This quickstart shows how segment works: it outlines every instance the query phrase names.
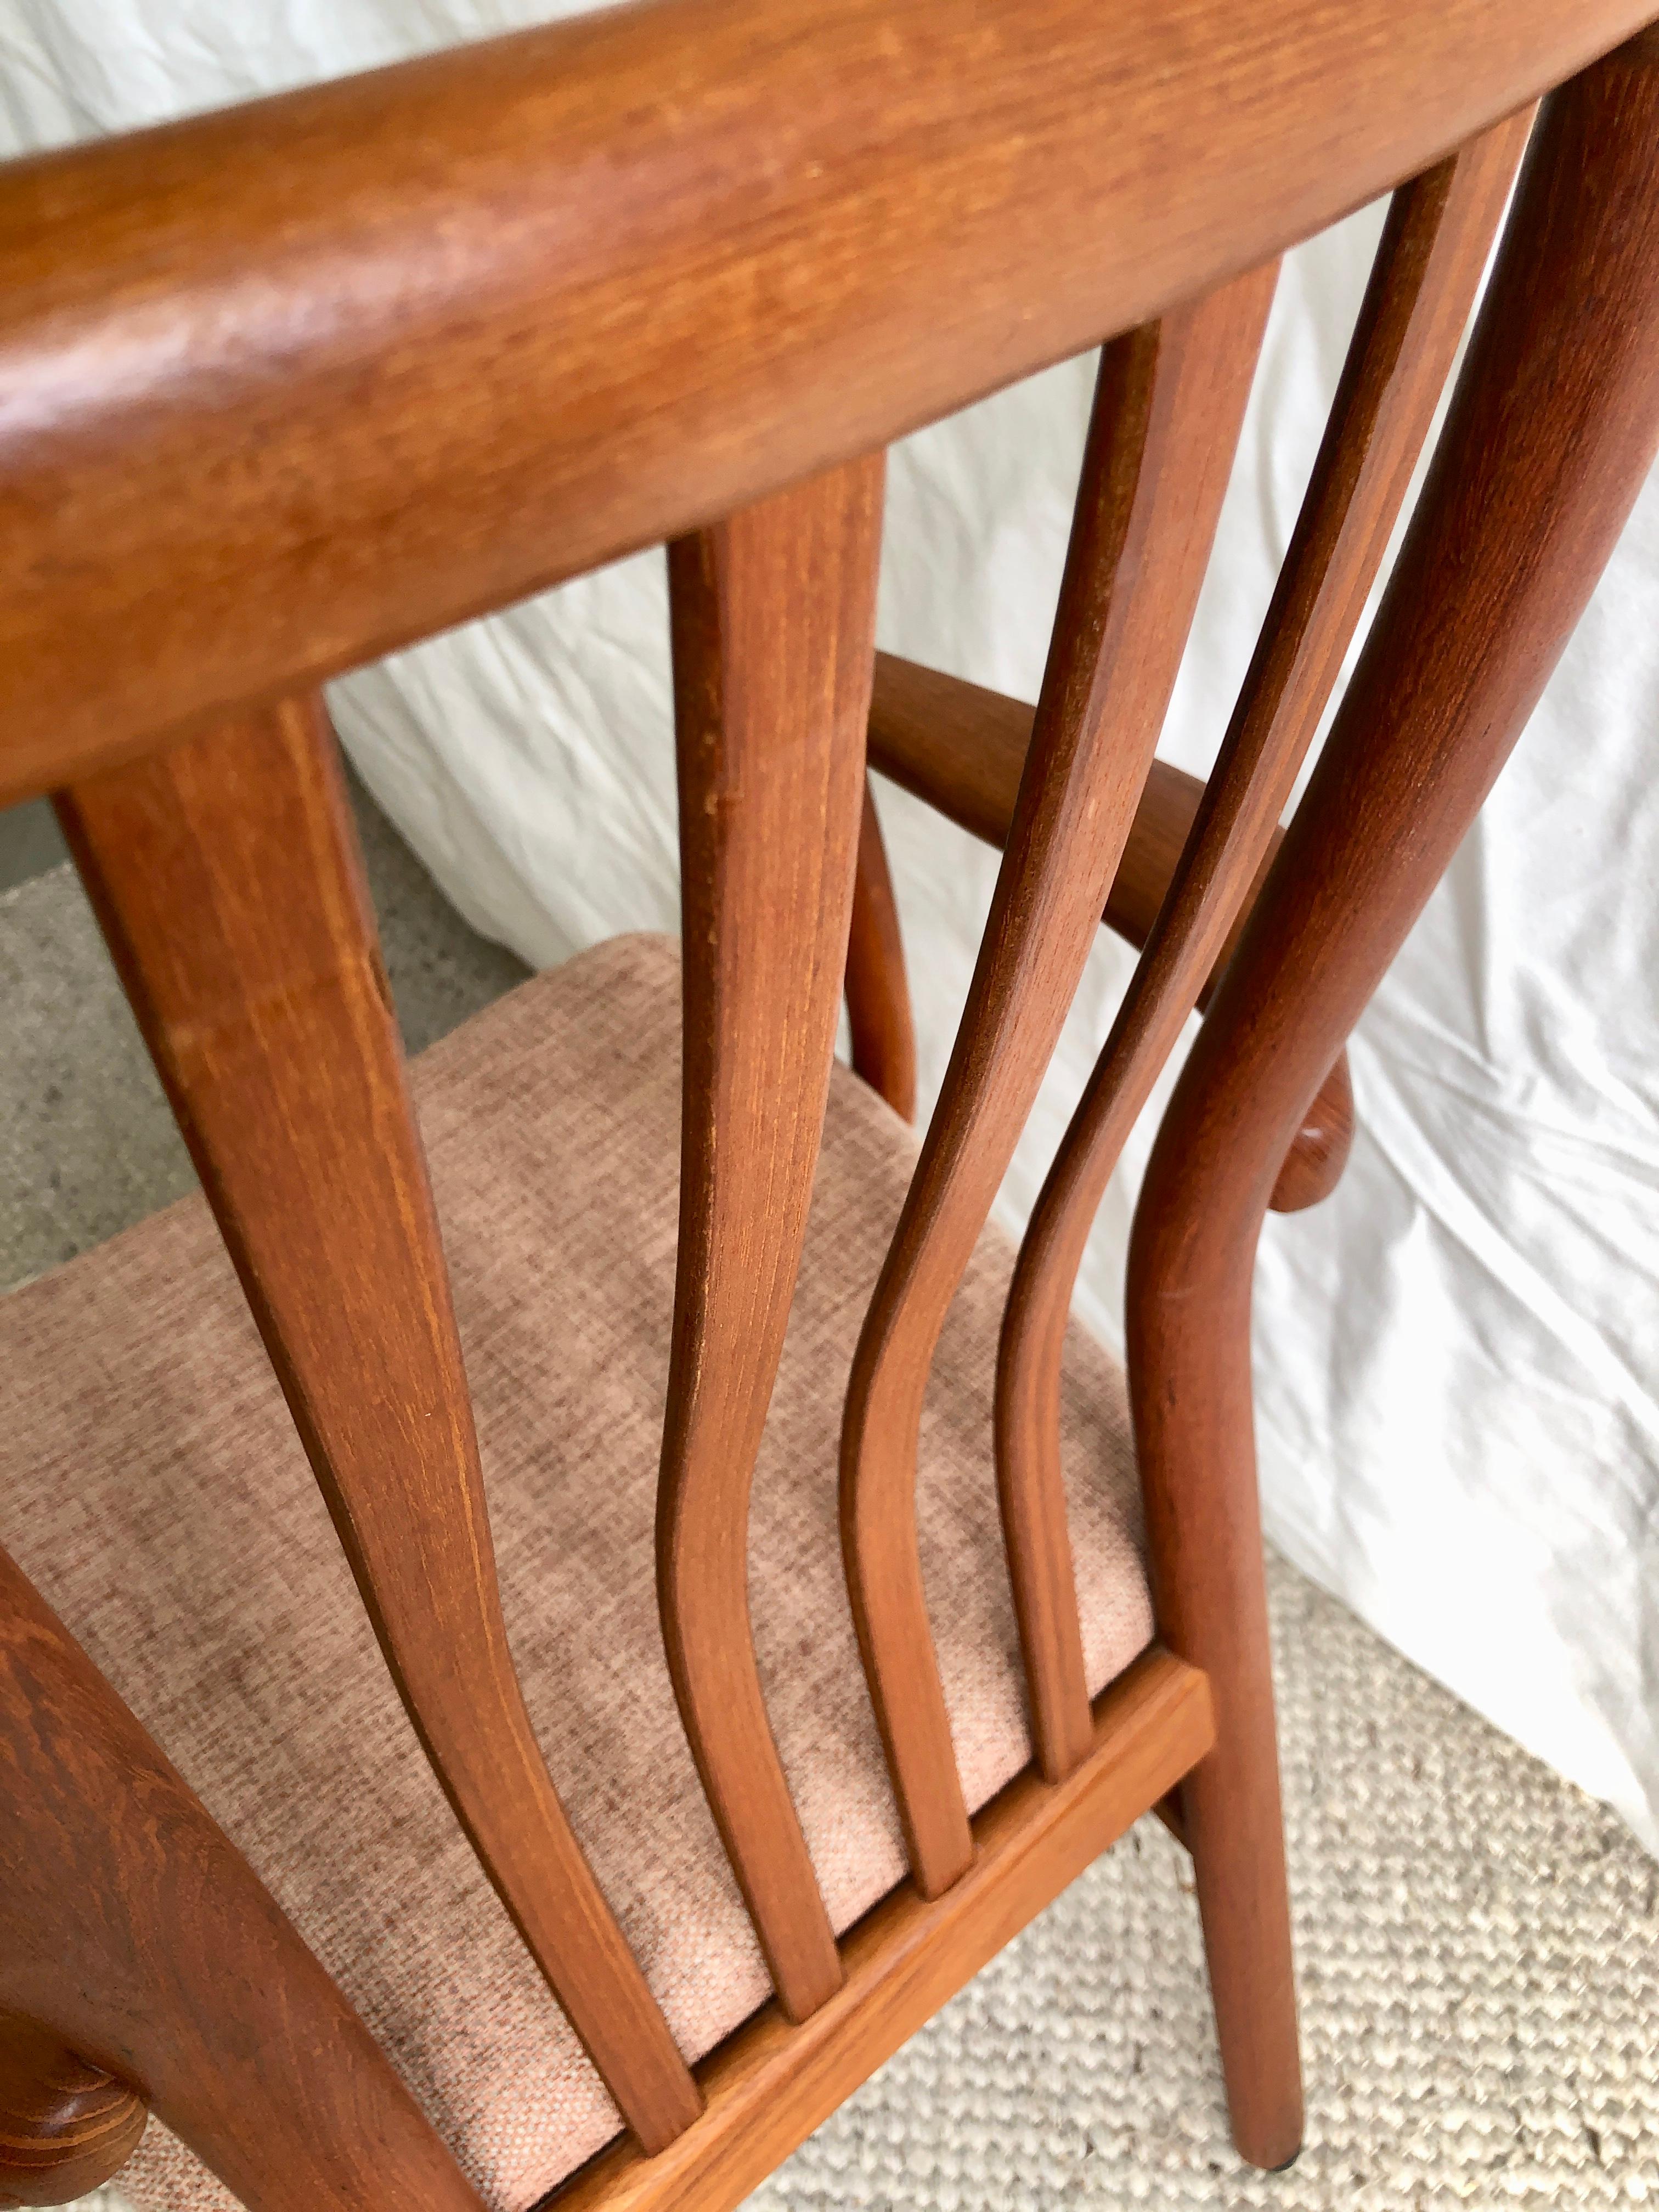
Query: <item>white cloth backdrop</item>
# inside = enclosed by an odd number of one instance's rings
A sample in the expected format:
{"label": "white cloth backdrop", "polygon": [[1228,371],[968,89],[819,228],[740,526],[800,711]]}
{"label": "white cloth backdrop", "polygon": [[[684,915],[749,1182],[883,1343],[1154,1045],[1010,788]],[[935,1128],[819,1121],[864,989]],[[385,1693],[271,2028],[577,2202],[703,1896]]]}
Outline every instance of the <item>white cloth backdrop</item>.
{"label": "white cloth backdrop", "polygon": [[[1653,875],[1659,832],[1659,482],[1655,483],[1497,793],[1352,1042],[1359,1133],[1340,1191],[1315,1212],[1268,1222],[1258,1277],[1259,1434],[1267,1522],[1275,1541],[1413,1657],[1659,1844],[1659,919]],[[653,552],[345,679],[331,694],[341,734],[365,777],[468,919],[540,964],[614,931],[677,921],[676,860],[663,562]],[[892,457],[880,627],[885,646],[1029,699],[1036,696],[1093,375],[1072,362],[907,441]],[[0,0],[0,148],[13,152],[148,121],[568,11],[532,0]],[[1161,750],[1189,769],[1207,767],[1287,539],[1378,227],[1373,209],[1291,257],[1282,282],[1213,565]],[[924,1109],[942,1075],[994,878],[994,858],[900,793],[882,791],[918,1010]],[[1000,1207],[1019,1223],[1108,1023],[1127,957],[1103,933]],[[1081,1288],[1097,1327],[1117,1334],[1122,1255],[1145,1133],[1104,1205]]]}

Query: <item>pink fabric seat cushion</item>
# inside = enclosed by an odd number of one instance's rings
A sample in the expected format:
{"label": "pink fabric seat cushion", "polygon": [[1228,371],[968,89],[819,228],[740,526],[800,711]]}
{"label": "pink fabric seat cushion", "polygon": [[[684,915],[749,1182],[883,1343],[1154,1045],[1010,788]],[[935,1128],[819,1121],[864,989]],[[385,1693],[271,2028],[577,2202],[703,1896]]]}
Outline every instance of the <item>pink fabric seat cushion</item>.
{"label": "pink fabric seat cushion", "polygon": [[[366,2020],[492,2208],[522,2212],[617,2130],[617,2114],[477,1868],[404,1719],[205,1204],[191,1198],[0,1303],[3,1540],[236,1840]],[[508,1627],[532,1715],[574,1827],[688,2057],[705,2053],[765,2001],[769,1986],[678,1725],[654,1610],[653,1518],[671,1319],[677,1218],[679,987],[672,942],[621,938],[526,983],[424,1055],[414,1076],[474,1398]],[[836,1529],[836,1439],[852,1347],[914,1161],[913,1136],[860,1080],[837,1069],[799,1288],[756,1482],[750,1559],[757,1648],[776,1735],[835,1924],[843,1930],[902,1876],[902,1848],[848,1615]],[[988,1450],[994,1347],[1011,1250],[988,1232],[945,1329],[923,1419],[920,1492],[924,1565],[964,1787],[976,1808],[1030,1755]],[[1120,1374],[1099,1346],[1073,1329],[1063,1392],[1064,1453],[1091,1686],[1100,1689],[1147,1644],[1152,1630]],[[223,2212],[228,2193],[155,2123],[119,2185],[140,2206]]]}

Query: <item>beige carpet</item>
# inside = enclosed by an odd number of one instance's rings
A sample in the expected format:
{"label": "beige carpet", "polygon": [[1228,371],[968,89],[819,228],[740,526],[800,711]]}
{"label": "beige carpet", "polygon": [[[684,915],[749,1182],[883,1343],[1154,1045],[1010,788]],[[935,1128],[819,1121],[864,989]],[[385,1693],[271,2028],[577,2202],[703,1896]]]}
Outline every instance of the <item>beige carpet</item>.
{"label": "beige carpet", "polygon": [[[1427,2212],[1427,2208],[1659,2205],[1659,1870],[1618,1820],[1492,1731],[1281,1562],[1272,1570],[1310,2104],[1309,2148],[1288,2174],[1257,2177],[1238,2165],[1225,2136],[1196,1928],[1182,1855],[1155,1822],[1143,1822],[969,1988],[758,2193],[756,2207],[1009,2212],[1057,2207],[1279,2207],[1285,2212]],[[72,877],[62,870],[0,896],[0,989],[9,1044],[0,1060],[0,1285],[40,1271],[179,1193],[190,1178]],[[392,979],[411,1043],[427,1042],[522,972],[465,929],[382,824],[364,822]],[[115,2190],[83,2203],[118,2212]]]}

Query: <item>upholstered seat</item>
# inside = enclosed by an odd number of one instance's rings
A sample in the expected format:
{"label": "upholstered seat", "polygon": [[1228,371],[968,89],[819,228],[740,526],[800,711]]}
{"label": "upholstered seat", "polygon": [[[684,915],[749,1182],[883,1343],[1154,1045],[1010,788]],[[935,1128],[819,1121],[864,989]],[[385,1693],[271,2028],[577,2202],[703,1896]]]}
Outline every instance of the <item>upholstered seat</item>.
{"label": "upholstered seat", "polygon": [[[521,2212],[616,2131],[615,2111],[467,1849],[405,1721],[210,1215],[191,1199],[0,1303],[0,1536],[225,1825],[372,2027],[492,2206]],[[631,937],[529,982],[423,1056],[414,1077],[473,1392],[508,1626],[532,1714],[571,1817],[684,2051],[701,2057],[766,1999],[769,1984],[680,1733],[656,1625],[652,1528],[674,1273],[678,1097],[678,961],[668,940]],[[837,1069],[801,1279],[756,1483],[750,1562],[757,1648],[782,1756],[836,1925],[844,1929],[902,1875],[902,1850],[848,1614],[836,1527],[839,1413],[852,1348],[915,1154],[910,1133],[859,1080]],[[1010,1250],[988,1232],[945,1329],[921,1433],[921,1528],[935,1631],[968,1799],[979,1806],[1030,1756],[989,1462],[990,1378]],[[1121,1382],[1113,1363],[1074,1328],[1061,1407],[1072,1526],[1091,1687],[1102,1687],[1146,1644],[1152,1631]],[[191,2155],[155,2124],[120,2187],[137,2203],[185,2212],[230,2202]]]}

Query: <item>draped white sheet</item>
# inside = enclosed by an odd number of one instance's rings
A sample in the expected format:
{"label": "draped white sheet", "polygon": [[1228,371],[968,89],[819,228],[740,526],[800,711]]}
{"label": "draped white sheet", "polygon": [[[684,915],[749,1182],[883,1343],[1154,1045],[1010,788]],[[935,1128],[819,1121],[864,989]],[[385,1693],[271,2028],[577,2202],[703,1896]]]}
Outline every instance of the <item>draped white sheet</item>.
{"label": "draped white sheet", "polygon": [[[1652,881],[1659,841],[1659,482],[1650,482],[1601,589],[1498,790],[1352,1041],[1359,1133],[1337,1195],[1315,1212],[1268,1222],[1257,1279],[1258,1423],[1267,1518],[1275,1541],[1402,1650],[1563,1772],[1618,1807],[1651,1847],[1659,1847],[1659,916]],[[662,559],[650,553],[347,678],[330,696],[343,738],[372,787],[467,918],[540,964],[618,929],[676,924],[677,869]],[[1030,699],[1036,696],[1093,375],[1085,360],[1062,365],[904,443],[893,454],[879,627],[886,647]],[[574,9],[523,0],[0,0],[0,150],[21,151],[349,70]],[[1217,550],[1161,750],[1190,769],[1208,765],[1288,537],[1379,224],[1373,209],[1291,256],[1282,281]],[[881,791],[918,1011],[924,1110],[941,1077],[994,875],[994,858],[898,792]],[[1012,1224],[1023,1218],[1127,972],[1127,955],[1103,933],[1000,1206]],[[1101,1212],[1079,1293],[1097,1327],[1116,1334],[1126,1231],[1146,1140],[1143,1128]]]}

